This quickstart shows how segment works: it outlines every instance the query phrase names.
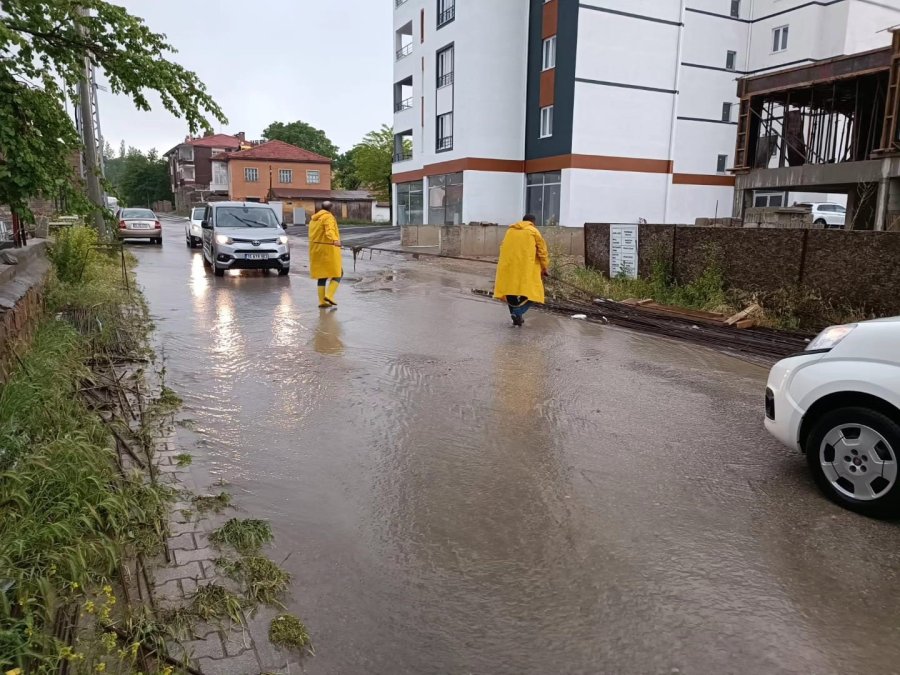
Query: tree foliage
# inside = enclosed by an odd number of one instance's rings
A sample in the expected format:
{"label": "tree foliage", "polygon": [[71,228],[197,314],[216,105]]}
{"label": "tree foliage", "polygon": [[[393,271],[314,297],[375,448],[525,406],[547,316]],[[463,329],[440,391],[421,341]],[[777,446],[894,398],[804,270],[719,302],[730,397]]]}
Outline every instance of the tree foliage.
{"label": "tree foliage", "polygon": [[357,172],[356,159],[358,145],[350,150],[339,155],[335,160],[333,164],[334,172],[334,184],[338,189],[349,190],[356,190],[360,188],[362,182]]}
{"label": "tree foliage", "polygon": [[106,157],[106,178],[112,190],[120,200],[122,206],[145,206],[149,208],[156,201],[173,200],[167,162],[164,158],[160,158],[155,149],[145,154],[134,148],[129,148],[123,157]]}
{"label": "tree foliage", "polygon": [[210,117],[224,123],[226,118],[195,74],[168,59],[175,51],[162,34],[152,32],[141,19],[106,0],[3,0],[0,16],[0,200],[27,216],[29,198],[72,184],[71,156],[81,142],[65,110],[66,94],[74,99],[77,84],[84,72],[85,53],[105,76],[113,93],[129,96],[139,110],[150,110],[149,92],[156,92],[167,110],[186,121],[191,133],[212,128]]}
{"label": "tree foliage", "polygon": [[394,144],[394,136],[392,128],[384,124],[380,129],[369,132],[353,150],[353,162],[356,168],[356,173],[362,184],[372,190],[379,201],[391,201],[391,181]]}
{"label": "tree foliage", "polygon": [[263,132],[263,137],[267,140],[279,140],[335,160],[339,155],[338,148],[327,136],[325,132],[299,120],[290,123],[272,122]]}

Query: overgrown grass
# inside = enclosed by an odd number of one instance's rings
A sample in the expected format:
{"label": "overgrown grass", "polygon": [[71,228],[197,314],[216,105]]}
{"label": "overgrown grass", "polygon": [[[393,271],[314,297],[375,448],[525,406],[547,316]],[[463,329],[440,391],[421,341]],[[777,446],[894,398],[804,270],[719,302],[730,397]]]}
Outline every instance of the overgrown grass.
{"label": "overgrown grass", "polygon": [[271,526],[268,522],[262,520],[233,518],[211,534],[210,541],[218,546],[229,545],[243,555],[249,555],[257,553],[263,546],[271,541],[273,537]]}
{"label": "overgrown grass", "polygon": [[306,627],[296,616],[285,614],[275,617],[270,624],[269,638],[273,645],[285,648],[292,649],[305,653],[314,654],[311,640]]}
{"label": "overgrown grass", "polygon": [[175,457],[176,465],[181,468],[187,467],[192,464],[193,458],[189,453],[181,453]]}
{"label": "overgrown grass", "polygon": [[198,512],[203,513],[212,512],[219,513],[230,506],[232,498],[230,494],[223,491],[216,495],[197,495],[192,498],[192,502]]}
{"label": "overgrown grass", "polygon": [[95,237],[80,227],[61,232],[51,255],[54,265],[47,293],[47,311],[17,369],[0,391],[0,672],[18,669],[30,673],[58,672],[61,661],[77,662],[84,658],[53,635],[57,609],[88,603],[86,591],[104,587],[119,576],[120,560],[137,552],[152,552],[159,546],[173,490],[145,482],[142,475],[122,475],[107,428],[79,395],[79,389],[89,372],[86,364],[102,354],[131,355],[143,351],[148,324],[141,297],[128,292],[134,281],[125,277],[120,253],[93,248]]}
{"label": "overgrown grass", "polygon": [[279,599],[287,590],[291,580],[290,574],[268,559],[262,556],[248,556],[237,559],[222,558],[216,561],[217,567],[230,577],[244,584],[248,597],[255,602],[280,608],[284,607]]}

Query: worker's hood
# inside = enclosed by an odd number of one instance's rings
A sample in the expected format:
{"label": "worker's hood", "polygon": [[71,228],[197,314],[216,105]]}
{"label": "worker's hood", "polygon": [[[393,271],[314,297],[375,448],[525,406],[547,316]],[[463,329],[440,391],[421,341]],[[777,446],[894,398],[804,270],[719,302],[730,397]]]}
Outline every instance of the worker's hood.
{"label": "worker's hood", "polygon": [[522,230],[527,229],[535,226],[531,222],[527,221],[520,221],[512,224],[509,228]]}

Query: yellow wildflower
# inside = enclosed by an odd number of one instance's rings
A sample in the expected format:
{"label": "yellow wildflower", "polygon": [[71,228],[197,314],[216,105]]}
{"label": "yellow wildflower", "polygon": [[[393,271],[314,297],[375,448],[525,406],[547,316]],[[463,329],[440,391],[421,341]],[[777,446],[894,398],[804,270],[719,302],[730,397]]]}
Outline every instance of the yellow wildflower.
{"label": "yellow wildflower", "polygon": [[95,671],[100,673],[105,672],[106,668],[106,663],[102,662],[95,664]]}

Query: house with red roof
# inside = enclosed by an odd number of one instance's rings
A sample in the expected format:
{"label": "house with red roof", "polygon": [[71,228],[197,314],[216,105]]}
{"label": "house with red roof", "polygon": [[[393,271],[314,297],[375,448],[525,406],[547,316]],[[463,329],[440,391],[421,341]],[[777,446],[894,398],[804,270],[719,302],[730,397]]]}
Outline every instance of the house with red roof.
{"label": "house with red roof", "polygon": [[220,134],[211,134],[198,138],[186,137],[183,143],[178,144],[164,155],[168,160],[171,185],[175,200],[175,209],[183,213],[189,211],[191,207],[197,204],[227,198],[228,192],[227,173],[214,173],[211,160],[214,155],[248,149],[258,143],[245,141],[245,133],[241,132],[234,135]]}

